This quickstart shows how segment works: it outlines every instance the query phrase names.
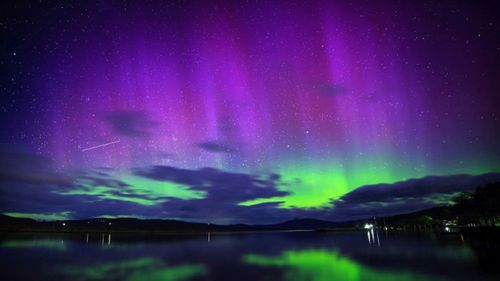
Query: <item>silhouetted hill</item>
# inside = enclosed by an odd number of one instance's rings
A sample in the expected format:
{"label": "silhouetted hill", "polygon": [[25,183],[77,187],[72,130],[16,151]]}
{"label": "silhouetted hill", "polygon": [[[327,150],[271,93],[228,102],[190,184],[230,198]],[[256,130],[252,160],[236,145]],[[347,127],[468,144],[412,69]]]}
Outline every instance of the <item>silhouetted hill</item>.
{"label": "silhouetted hill", "polygon": [[67,227],[68,226],[82,228],[103,228],[103,227],[116,230],[122,230],[136,229],[146,231],[158,231],[181,230],[203,230],[207,229],[208,225],[203,223],[195,223],[177,220],[166,220],[156,219],[146,220],[134,218],[116,218],[112,219],[104,218],[95,218],[97,219],[73,220],[65,221]]}
{"label": "silhouetted hill", "polygon": [[313,219],[296,219],[277,224],[261,225],[248,225],[244,224],[224,225],[220,225],[201,223],[196,223],[177,220],[167,220],[155,219],[147,220],[132,218],[98,218],[79,220],[51,221],[52,222],[36,221],[31,219],[15,218],[4,215],[0,215],[0,229],[10,231],[52,231],[75,232],[99,232],[103,231],[110,232],[126,232],[130,231],[137,232],[195,232],[218,231],[264,231],[287,230],[308,230],[322,228],[336,227],[340,224],[328,221]]}

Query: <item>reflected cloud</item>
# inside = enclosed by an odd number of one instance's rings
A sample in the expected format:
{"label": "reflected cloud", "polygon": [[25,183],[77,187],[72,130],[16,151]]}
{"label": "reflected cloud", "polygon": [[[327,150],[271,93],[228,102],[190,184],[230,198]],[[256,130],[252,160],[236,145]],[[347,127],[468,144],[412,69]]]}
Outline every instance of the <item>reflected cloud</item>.
{"label": "reflected cloud", "polygon": [[64,275],[66,275],[73,280],[108,280],[111,275],[115,280],[138,281],[154,281],[158,280],[167,281],[174,281],[189,280],[197,276],[205,275],[206,270],[204,266],[195,264],[186,264],[174,266],[166,266],[161,260],[148,257],[143,257],[137,259],[102,263],[89,266],[67,267],[62,270]]}

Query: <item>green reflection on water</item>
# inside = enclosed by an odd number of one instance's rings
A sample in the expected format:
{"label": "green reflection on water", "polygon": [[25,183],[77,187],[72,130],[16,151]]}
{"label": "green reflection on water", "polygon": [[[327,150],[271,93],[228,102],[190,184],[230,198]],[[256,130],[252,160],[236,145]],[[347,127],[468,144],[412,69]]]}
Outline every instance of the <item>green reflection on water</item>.
{"label": "green reflection on water", "polygon": [[47,239],[37,239],[33,240],[11,240],[5,241],[0,243],[0,247],[11,248],[49,248],[59,250],[66,250],[66,245],[63,240]]}
{"label": "green reflection on water", "polygon": [[84,266],[68,267],[63,270],[63,273],[72,277],[72,280],[107,280],[111,276],[116,280],[139,281],[175,281],[188,280],[196,276],[204,275],[206,271],[204,266],[195,264],[187,264],[167,267],[164,263],[157,259],[145,257],[132,260],[115,262],[106,262],[90,266]]}
{"label": "green reflection on water", "polygon": [[[318,281],[342,280],[346,281],[365,280],[383,280],[388,281],[395,280],[405,280],[407,281],[428,280],[432,279],[424,276],[402,271],[379,271],[360,264],[355,261],[341,255],[337,252],[320,249],[309,249],[311,250],[291,251],[286,251],[277,257],[273,257],[249,254],[243,257],[244,262],[251,265],[281,267],[287,268],[284,274],[284,280],[297,281],[303,281],[307,280]],[[437,280],[433,277],[432,280]]]}

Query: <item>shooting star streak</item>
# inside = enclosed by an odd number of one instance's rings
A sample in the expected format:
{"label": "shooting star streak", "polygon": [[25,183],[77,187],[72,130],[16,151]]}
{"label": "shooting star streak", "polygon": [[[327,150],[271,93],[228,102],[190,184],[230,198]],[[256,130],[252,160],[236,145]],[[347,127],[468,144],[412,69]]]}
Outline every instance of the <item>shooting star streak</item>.
{"label": "shooting star streak", "polygon": [[115,141],[99,145],[93,146],[88,148],[82,149],[82,152],[84,152],[95,149],[107,146],[121,142],[119,141],[121,140],[116,140],[118,141]]}

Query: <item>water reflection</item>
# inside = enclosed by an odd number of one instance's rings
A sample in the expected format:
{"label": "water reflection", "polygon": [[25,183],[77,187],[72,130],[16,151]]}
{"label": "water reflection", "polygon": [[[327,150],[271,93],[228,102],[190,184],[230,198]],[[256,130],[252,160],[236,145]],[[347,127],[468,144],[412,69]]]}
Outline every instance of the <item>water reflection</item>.
{"label": "water reflection", "polygon": [[56,250],[66,250],[66,246],[63,239],[58,240],[52,239],[42,239],[28,240],[24,240],[18,239],[20,240],[12,240],[4,241],[0,243],[0,247],[9,248],[48,248]]}
{"label": "water reflection", "polygon": [[[111,244],[111,234],[107,234],[107,235],[103,233],[101,237],[101,246],[106,246],[104,245],[110,246]],[[88,242],[88,233],[87,235],[87,244]]]}
{"label": "water reflection", "polygon": [[281,255],[276,257],[257,255],[247,255],[243,257],[244,262],[252,265],[278,267],[285,269],[283,276],[283,280],[296,281],[306,280],[317,281],[340,280],[352,281],[361,280],[430,280],[431,278],[408,272],[400,271],[380,271],[364,266],[353,260],[339,254],[338,251],[330,251],[323,249],[307,249],[309,250],[291,251],[284,251]]}
{"label": "water reflection", "polygon": [[499,267],[494,264],[496,256],[491,244],[477,241],[472,245],[470,238],[458,235],[454,236],[449,234],[444,237],[411,233],[378,232],[375,228],[360,232],[324,233],[307,232],[289,233],[222,234],[218,233],[202,233],[194,235],[150,235],[95,233],[71,234],[0,234],[0,263],[2,267],[2,280],[82,280],[236,280],[240,281],[271,280],[319,280],[498,280]]}
{"label": "water reflection", "polygon": [[196,276],[203,275],[206,271],[204,266],[195,264],[186,264],[169,267],[160,260],[148,257],[143,257],[135,259],[113,262],[109,262],[101,263],[89,266],[75,266],[67,267],[62,269],[63,274],[68,276],[72,280],[80,280],[84,281],[91,280],[107,280],[112,279],[116,280],[137,281],[173,281],[188,280]]}
{"label": "water reflection", "polygon": [[376,245],[379,247],[381,246],[379,234],[379,231],[372,228],[368,230],[367,229],[368,244],[371,245]]}

